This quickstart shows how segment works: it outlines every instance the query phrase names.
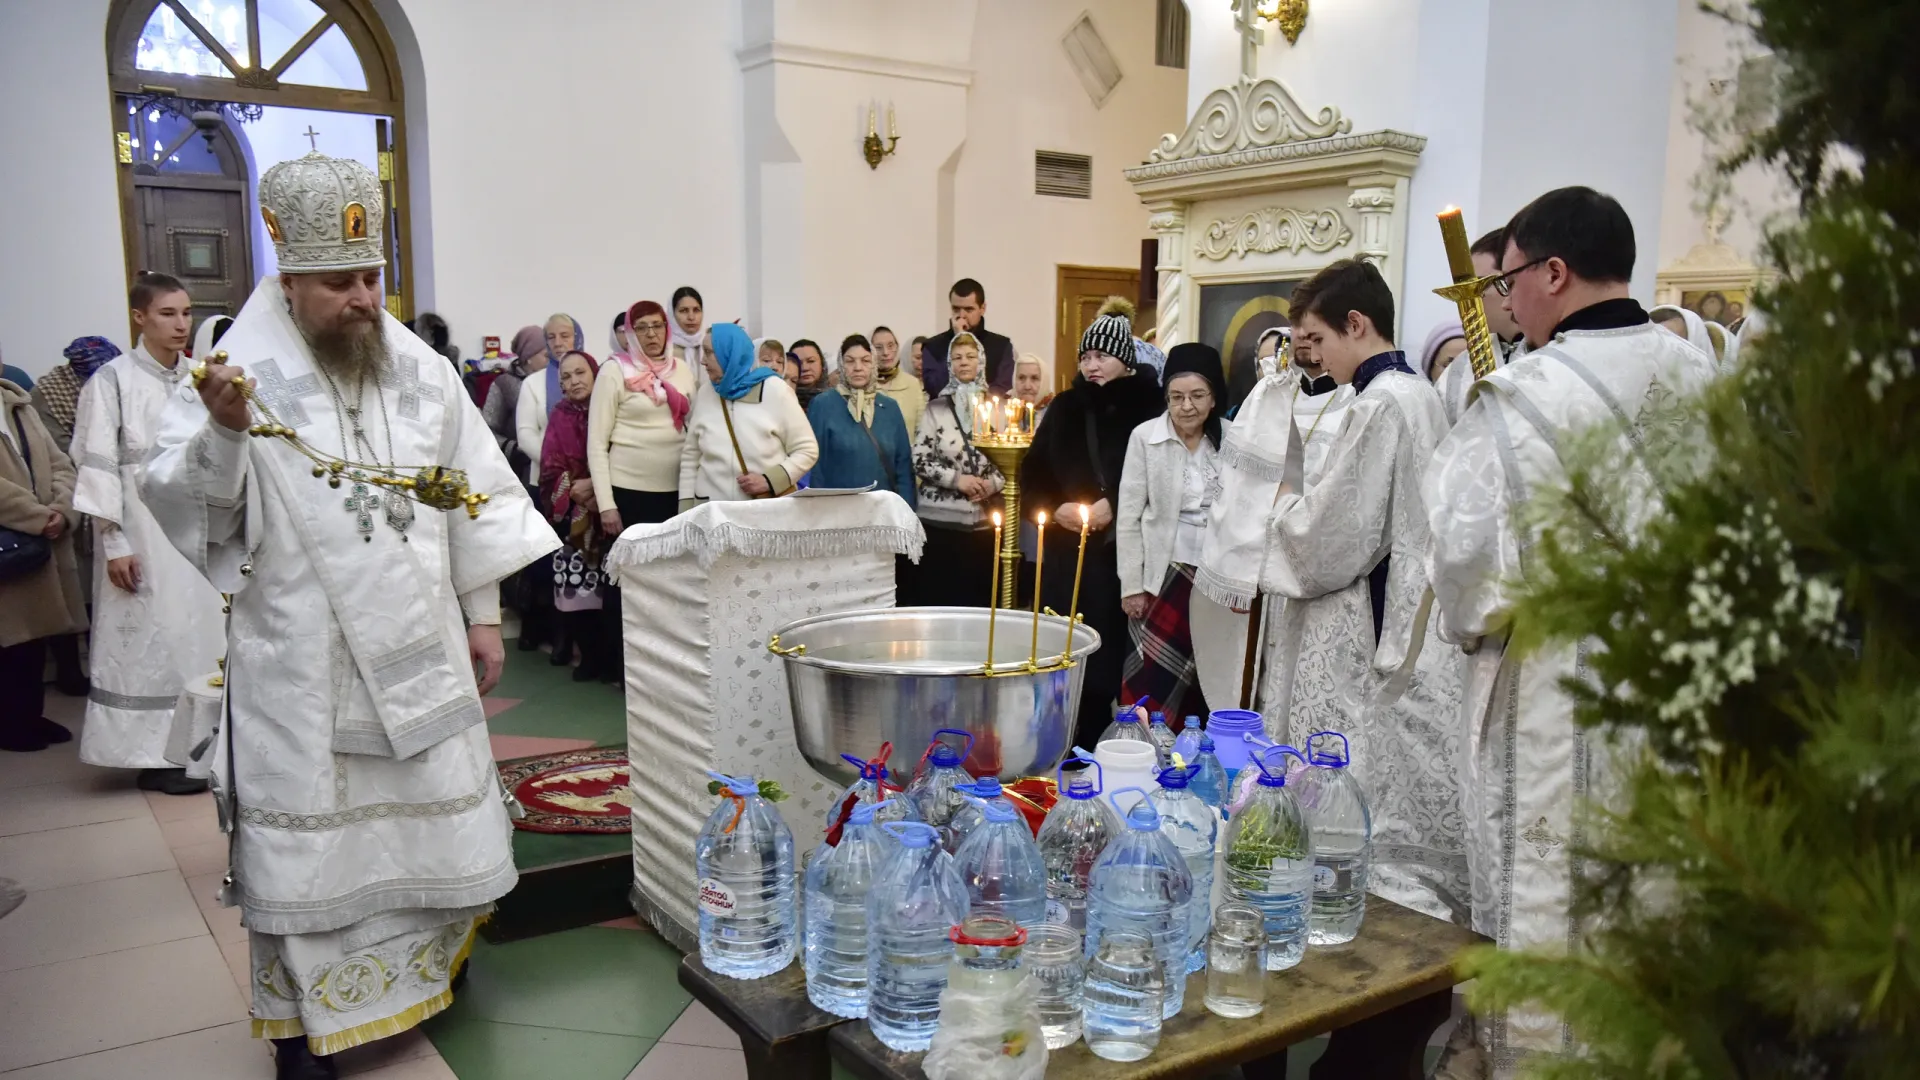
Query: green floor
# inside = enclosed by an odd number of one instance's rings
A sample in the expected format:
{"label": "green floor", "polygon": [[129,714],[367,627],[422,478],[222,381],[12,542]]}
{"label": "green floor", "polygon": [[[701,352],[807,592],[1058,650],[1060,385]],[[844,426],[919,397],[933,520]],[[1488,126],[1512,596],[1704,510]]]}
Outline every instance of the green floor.
{"label": "green floor", "polygon": [[[492,696],[520,702],[488,719],[489,729],[493,734],[593,740],[595,746],[625,746],[626,724],[622,688],[598,683],[578,683],[571,681],[572,668],[551,666],[546,652],[518,652],[516,640],[509,640],[506,670]],[[515,830],[514,849],[516,865],[522,869],[581,858],[630,851],[631,842],[629,835],[559,834],[538,833]]]}

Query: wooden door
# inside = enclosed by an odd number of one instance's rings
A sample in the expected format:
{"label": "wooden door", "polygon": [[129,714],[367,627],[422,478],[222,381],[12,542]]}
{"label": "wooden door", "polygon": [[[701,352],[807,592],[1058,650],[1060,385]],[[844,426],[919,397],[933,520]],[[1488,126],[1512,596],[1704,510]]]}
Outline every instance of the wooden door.
{"label": "wooden door", "polygon": [[169,274],[181,280],[192,298],[196,323],[214,314],[235,315],[251,293],[254,281],[245,161],[231,131],[223,125],[208,139],[179,110],[148,100],[124,99],[134,163],[131,178],[136,268]]}
{"label": "wooden door", "polygon": [[1109,296],[1121,296],[1133,300],[1139,296],[1140,271],[1136,268],[1091,267],[1059,265],[1057,269],[1057,291],[1058,299],[1053,388],[1060,390],[1070,385],[1077,370],[1080,340],[1085,330],[1097,316],[1099,309]]}

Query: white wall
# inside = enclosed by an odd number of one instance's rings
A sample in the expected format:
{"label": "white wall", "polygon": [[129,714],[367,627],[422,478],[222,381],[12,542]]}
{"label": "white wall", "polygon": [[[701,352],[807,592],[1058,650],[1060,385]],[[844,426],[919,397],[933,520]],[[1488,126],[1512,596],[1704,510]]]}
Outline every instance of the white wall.
{"label": "white wall", "polygon": [[36,376],[63,362],[60,350],[75,337],[100,334],[129,347],[126,270],[103,39],[108,0],[7,0],[0,4],[0,86],[9,105],[0,116],[0,204],[0,351],[7,361]]}

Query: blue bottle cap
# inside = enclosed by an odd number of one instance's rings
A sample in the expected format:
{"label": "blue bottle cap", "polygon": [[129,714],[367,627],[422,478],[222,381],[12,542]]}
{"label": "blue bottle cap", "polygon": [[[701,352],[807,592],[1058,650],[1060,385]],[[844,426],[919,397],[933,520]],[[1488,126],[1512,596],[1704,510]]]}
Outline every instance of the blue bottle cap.
{"label": "blue bottle cap", "polygon": [[985,800],[998,799],[1003,793],[1002,786],[996,774],[972,782],[956,784],[955,789],[963,793]]}
{"label": "blue bottle cap", "polygon": [[[1307,742],[1309,763],[1315,766],[1330,768],[1343,768],[1350,764],[1350,748],[1347,738],[1341,733],[1329,730],[1310,734]],[[1331,746],[1331,739],[1339,739],[1339,747],[1336,749]]]}
{"label": "blue bottle cap", "polygon": [[1112,794],[1116,795],[1128,792],[1134,792],[1142,796],[1127,813],[1125,820],[1129,829],[1135,831],[1157,831],[1160,826],[1160,816],[1157,811],[1151,804],[1144,789],[1136,787],[1122,788]]}
{"label": "blue bottle cap", "polygon": [[1166,717],[1164,712],[1155,711],[1150,713],[1149,723],[1153,725],[1157,725],[1166,726]]}
{"label": "blue bottle cap", "polygon": [[1183,768],[1179,767],[1171,767],[1161,770],[1159,774],[1159,783],[1163,788],[1171,790],[1182,790],[1188,788],[1190,782],[1197,771],[1197,767],[1188,766]]}
{"label": "blue bottle cap", "polygon": [[[929,761],[935,766],[951,768],[959,766],[971,752],[973,737],[971,733],[958,729],[938,729],[930,743]],[[964,740],[964,745],[958,749],[941,737],[945,735],[955,735]]]}
{"label": "blue bottle cap", "polygon": [[1204,731],[1199,734],[1198,745],[1201,752],[1212,753],[1215,751],[1215,744],[1210,734]]}
{"label": "blue bottle cap", "polygon": [[[1069,756],[1056,767],[1056,791],[1064,794],[1069,798],[1079,800],[1091,799],[1099,795],[1103,786],[1103,770],[1099,763],[1089,755],[1077,750],[1075,754]],[[1070,782],[1065,779],[1064,766],[1069,761],[1083,761],[1091,767],[1078,773]]]}
{"label": "blue bottle cap", "polygon": [[1139,723],[1139,716],[1134,705],[1126,705],[1117,710],[1115,718],[1115,723]]}
{"label": "blue bottle cap", "polygon": [[759,794],[758,782],[752,776],[728,776],[712,770],[706,770],[706,774],[712,779],[718,781],[731,793],[742,798],[754,797]]}
{"label": "blue bottle cap", "polygon": [[1012,822],[1019,816],[1017,811],[1008,803],[1000,800],[990,801],[974,798],[982,812],[984,819],[989,822]]}

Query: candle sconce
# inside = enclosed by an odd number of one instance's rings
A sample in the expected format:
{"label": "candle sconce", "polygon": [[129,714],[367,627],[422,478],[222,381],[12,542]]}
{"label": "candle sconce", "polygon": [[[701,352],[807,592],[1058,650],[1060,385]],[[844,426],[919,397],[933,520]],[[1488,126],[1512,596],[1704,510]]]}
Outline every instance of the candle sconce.
{"label": "candle sconce", "polygon": [[868,116],[868,131],[863,142],[863,156],[870,169],[876,169],[883,159],[895,153],[899,139],[894,108],[890,103],[887,112],[888,135],[883,139],[878,132],[876,107],[870,106]]}

